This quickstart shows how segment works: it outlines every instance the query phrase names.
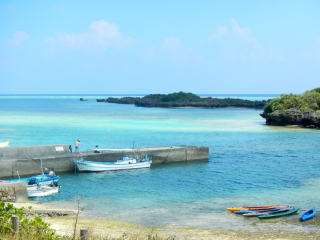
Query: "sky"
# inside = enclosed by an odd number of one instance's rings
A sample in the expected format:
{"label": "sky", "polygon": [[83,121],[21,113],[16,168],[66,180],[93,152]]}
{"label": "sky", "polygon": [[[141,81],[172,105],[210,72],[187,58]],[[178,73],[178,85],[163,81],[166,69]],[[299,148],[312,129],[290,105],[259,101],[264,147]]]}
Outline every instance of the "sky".
{"label": "sky", "polygon": [[293,0],[232,0],[217,1],[211,0],[186,1],[114,0],[93,0],[89,1],[75,0],[0,0],[0,94],[79,94],[83,93],[100,94],[131,94],[164,93],[184,91],[202,94],[260,94],[299,93],[320,86],[320,2],[316,0],[297,1]]}

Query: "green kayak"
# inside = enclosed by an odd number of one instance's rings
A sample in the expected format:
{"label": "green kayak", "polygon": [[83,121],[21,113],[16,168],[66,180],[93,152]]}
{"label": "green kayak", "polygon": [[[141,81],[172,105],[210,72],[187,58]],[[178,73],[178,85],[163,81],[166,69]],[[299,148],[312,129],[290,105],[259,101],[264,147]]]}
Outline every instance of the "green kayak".
{"label": "green kayak", "polygon": [[263,219],[273,218],[285,216],[290,215],[295,213],[300,209],[298,208],[293,208],[289,210],[284,212],[281,212],[266,214],[258,216],[258,218]]}

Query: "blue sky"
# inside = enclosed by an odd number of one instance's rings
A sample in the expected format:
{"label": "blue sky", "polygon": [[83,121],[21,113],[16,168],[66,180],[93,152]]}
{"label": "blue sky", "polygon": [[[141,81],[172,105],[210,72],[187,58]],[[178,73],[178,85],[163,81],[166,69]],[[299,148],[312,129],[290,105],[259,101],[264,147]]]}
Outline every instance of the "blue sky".
{"label": "blue sky", "polygon": [[312,88],[320,86],[320,2],[316,0],[298,1],[290,0],[274,1],[270,0],[240,1],[177,1],[120,1],[32,0],[1,0],[0,5],[0,68],[1,94],[34,94],[121,93],[165,93],[183,90],[198,93],[242,93],[257,94],[278,93],[299,93]]}

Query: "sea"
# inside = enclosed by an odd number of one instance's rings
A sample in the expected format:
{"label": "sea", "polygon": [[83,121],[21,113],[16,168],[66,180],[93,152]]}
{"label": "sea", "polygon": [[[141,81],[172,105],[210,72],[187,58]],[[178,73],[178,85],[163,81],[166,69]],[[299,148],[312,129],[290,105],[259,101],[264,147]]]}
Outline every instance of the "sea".
{"label": "sea", "polygon": [[[249,205],[290,205],[298,207],[302,210],[320,206],[320,157],[319,150],[320,130],[292,127],[267,126],[264,119],[260,117],[261,109],[242,109],[238,108],[216,109],[185,109],[145,108],[128,105],[95,102],[95,98],[119,97],[128,95],[88,95],[0,95],[0,141],[10,141],[11,146],[55,144],[74,144],[77,139],[81,140],[80,151],[91,150],[97,145],[102,148],[125,148],[151,146],[186,145],[209,146],[209,161],[154,165],[149,169],[129,171],[94,173],[61,173],[61,190],[59,194],[33,200],[55,205],[76,208],[78,200],[86,217],[91,218],[103,218],[128,221],[146,225],[167,226],[184,226],[202,228],[235,229],[278,229],[280,225],[272,222],[256,226],[257,219],[245,219],[225,211],[226,207]],[[233,97],[252,100],[266,100],[279,96],[275,94],[265,95],[212,95],[205,96],[222,97]],[[314,231],[312,226],[307,227],[298,224],[297,216],[293,216],[291,225],[297,229]],[[288,223],[283,223],[281,228],[286,229]],[[89,100],[81,102],[80,97]]]}

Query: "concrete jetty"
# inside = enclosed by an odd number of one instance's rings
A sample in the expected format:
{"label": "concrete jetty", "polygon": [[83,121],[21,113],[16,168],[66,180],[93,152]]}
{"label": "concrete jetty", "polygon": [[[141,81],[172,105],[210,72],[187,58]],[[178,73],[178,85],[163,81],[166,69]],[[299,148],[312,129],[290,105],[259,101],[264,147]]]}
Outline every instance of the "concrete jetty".
{"label": "concrete jetty", "polygon": [[40,174],[41,172],[41,168],[46,168],[54,170],[56,172],[67,172],[76,170],[73,160],[82,159],[92,161],[108,162],[115,161],[123,156],[136,157],[143,157],[146,153],[151,158],[154,164],[194,161],[203,160],[208,160],[209,151],[208,147],[202,146],[170,146],[148,147],[129,149],[108,149],[95,153],[93,150],[79,153],[70,152],[68,144],[56,144],[54,145],[28,146],[0,148],[0,178],[17,178],[18,173],[22,176]]}

